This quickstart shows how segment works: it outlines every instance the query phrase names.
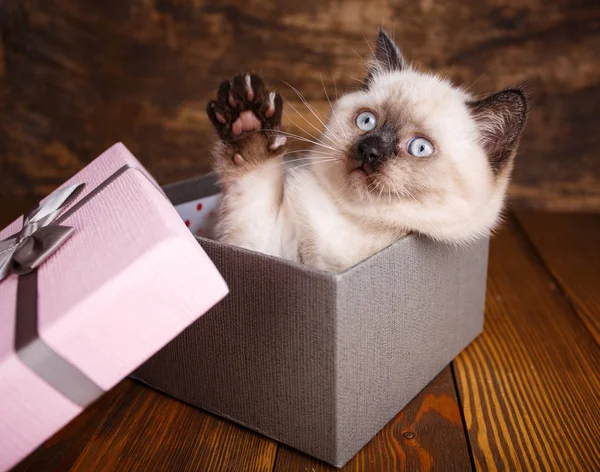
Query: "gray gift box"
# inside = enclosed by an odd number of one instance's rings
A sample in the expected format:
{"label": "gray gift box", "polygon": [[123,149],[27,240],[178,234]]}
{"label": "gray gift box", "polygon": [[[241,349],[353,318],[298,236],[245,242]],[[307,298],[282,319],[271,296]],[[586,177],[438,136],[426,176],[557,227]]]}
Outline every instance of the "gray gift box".
{"label": "gray gift box", "polygon": [[[342,466],[380,430],[462,350],[482,331],[489,241],[487,237],[465,246],[440,244],[411,234],[343,273],[328,272],[198,237],[199,242],[221,272],[230,289],[229,295],[135,372],[134,377],[174,397],[233,421],[338,467]],[[163,188],[175,206],[219,192],[212,175],[167,186]]]}

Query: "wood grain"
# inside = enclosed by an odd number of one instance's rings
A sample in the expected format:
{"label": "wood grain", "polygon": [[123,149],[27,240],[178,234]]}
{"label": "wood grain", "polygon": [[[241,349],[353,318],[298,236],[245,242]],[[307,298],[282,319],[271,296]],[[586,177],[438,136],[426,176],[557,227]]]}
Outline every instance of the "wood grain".
{"label": "wood grain", "polygon": [[457,380],[477,470],[600,470],[600,353],[600,349],[554,283],[512,220],[491,243],[488,288],[484,334],[455,360]]}
{"label": "wood grain", "polygon": [[270,471],[274,460],[277,446],[275,442],[197,409],[169,398],[136,382],[132,387],[132,391],[119,406],[119,411],[105,422],[74,464],[74,469],[82,471],[101,470],[231,470]]}
{"label": "wood grain", "polygon": [[575,308],[577,312],[598,344],[600,343],[600,215],[541,214],[521,211],[517,213],[519,223],[523,227],[540,257]]}
{"label": "wood grain", "polygon": [[415,470],[428,471],[442,470],[447,471],[464,471],[472,469],[453,379],[451,369],[447,367],[349,462],[342,469],[337,469],[285,446],[280,444],[275,465],[274,472],[286,472],[303,471],[323,472],[340,470],[346,472]]}
{"label": "wood grain", "polygon": [[372,41],[381,20],[394,33],[407,58],[419,66],[430,67],[481,94],[520,83],[528,83],[534,105],[518,159],[512,191],[516,204],[576,210],[600,208],[600,168],[599,149],[600,67],[596,58],[600,47],[600,9],[596,0],[558,1],[526,0],[518,4],[496,0],[491,2],[350,0],[306,0],[299,2],[288,0],[135,0],[130,2],[81,0],[3,0],[0,9],[0,195],[42,197],[115,142],[122,140],[163,184],[207,171],[212,132],[203,110],[221,80],[244,70],[260,72],[289,99],[298,99],[282,80],[298,87],[310,102],[326,103],[321,78],[333,97],[335,84],[340,92],[357,86],[370,52],[366,39]]}
{"label": "wood grain", "polygon": [[170,398],[131,380],[124,380],[121,384],[43,445],[12,471],[44,471],[67,470],[84,472],[125,470],[130,471],[204,471],[271,471],[274,463],[277,443],[236,425]]}

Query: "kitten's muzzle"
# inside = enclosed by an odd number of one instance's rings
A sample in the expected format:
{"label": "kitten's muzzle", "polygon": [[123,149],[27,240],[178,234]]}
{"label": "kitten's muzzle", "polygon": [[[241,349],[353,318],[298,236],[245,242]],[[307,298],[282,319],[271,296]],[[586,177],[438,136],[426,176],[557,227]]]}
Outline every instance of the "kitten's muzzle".
{"label": "kitten's muzzle", "polygon": [[384,126],[361,137],[357,142],[355,147],[354,158],[362,164],[361,168],[365,173],[369,174],[376,170],[384,161],[394,155],[397,140],[395,131]]}

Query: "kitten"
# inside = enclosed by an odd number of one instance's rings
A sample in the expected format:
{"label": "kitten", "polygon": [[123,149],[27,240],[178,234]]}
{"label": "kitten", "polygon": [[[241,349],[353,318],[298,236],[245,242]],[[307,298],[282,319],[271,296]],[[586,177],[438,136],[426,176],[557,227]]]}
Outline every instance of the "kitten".
{"label": "kitten", "polygon": [[517,145],[525,124],[528,107],[526,95],[519,89],[503,90],[479,101],[435,74],[418,72],[406,63],[398,48],[384,31],[380,29],[375,53],[363,89],[344,95],[333,105],[318,144],[306,156],[310,165],[293,166],[283,164],[286,135],[281,126],[283,102],[279,94],[268,90],[261,79],[254,75],[241,75],[220,85],[217,100],[208,103],[207,112],[220,137],[212,155],[223,193],[216,238],[224,242],[333,271],[341,271],[361,261],[411,232],[420,233],[436,240],[457,243],[467,242],[489,232],[498,222],[510,177]]}

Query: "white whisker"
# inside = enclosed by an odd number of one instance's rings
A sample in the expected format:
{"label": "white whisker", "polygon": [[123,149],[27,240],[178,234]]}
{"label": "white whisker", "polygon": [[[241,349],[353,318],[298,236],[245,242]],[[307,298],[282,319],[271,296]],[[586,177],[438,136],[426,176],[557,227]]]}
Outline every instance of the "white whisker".
{"label": "white whisker", "polygon": [[[284,83],[290,87],[298,96],[306,107],[317,119],[322,125],[326,129],[327,129],[332,136],[340,145],[342,145],[341,141],[331,131],[323,121],[316,111],[308,102],[300,92],[294,87],[288,83],[284,81]],[[320,133],[328,138],[333,141],[330,137],[322,133],[322,131],[317,128],[295,109],[295,108],[290,102],[290,106],[310,125],[316,130]]]}
{"label": "white whisker", "polygon": [[322,143],[311,140],[305,137],[290,133],[280,130],[256,130],[259,131],[268,131],[281,134],[289,137],[295,139],[302,141],[311,143],[317,146],[320,146],[331,150],[335,152],[340,152],[340,150]]}
{"label": "white whisker", "polygon": [[374,57],[375,57],[375,53],[372,48],[366,36],[364,34],[363,37],[364,38],[367,45],[373,56]]}
{"label": "white whisker", "polygon": [[348,77],[358,82],[362,85],[364,82],[364,81],[357,78],[353,76],[349,75],[348,76]]}
{"label": "white whisker", "polygon": [[368,65],[364,58],[353,48],[353,52],[358,56],[367,68],[368,70]]}
{"label": "white whisker", "polygon": [[[309,163],[304,164],[297,166],[296,166],[293,168],[294,170],[303,168],[304,167],[310,166],[314,163],[313,162],[309,162]],[[338,159],[333,159],[333,158],[331,159],[325,159],[318,162],[338,161],[336,160]]]}
{"label": "white whisker", "polygon": [[325,87],[322,75],[320,73],[320,77],[325,94],[329,104],[332,116],[333,116],[337,123],[341,131],[343,132],[344,136],[347,140],[349,139],[345,129],[344,128],[341,124],[334,109],[327,91],[326,87]]}
{"label": "white whisker", "polygon": [[[309,132],[305,129],[302,127],[295,121],[285,112],[284,111],[284,115],[289,122],[290,120],[290,122],[304,133],[320,143],[324,144],[322,145],[327,145],[326,143],[313,134]],[[293,108],[291,104],[289,105]],[[298,113],[296,109],[296,113]]]}
{"label": "white whisker", "polygon": [[334,84],[335,95],[336,97],[336,102],[338,99],[338,93],[336,81],[334,76],[332,73],[332,80]]}
{"label": "white whisker", "polygon": [[[314,153],[317,153],[326,156],[332,156],[331,153],[326,152],[312,149],[304,149],[300,150],[294,150],[283,153],[284,154],[279,155],[279,157],[283,157],[288,155],[300,153],[310,153],[311,156],[316,154]],[[319,157],[318,155],[315,157]]]}
{"label": "white whisker", "polygon": [[287,165],[302,161],[309,161],[309,163],[316,162],[323,162],[333,160],[337,160],[337,159],[324,156],[320,156],[322,157],[311,158],[311,157],[292,159],[293,160],[284,160],[279,164],[282,165]]}

